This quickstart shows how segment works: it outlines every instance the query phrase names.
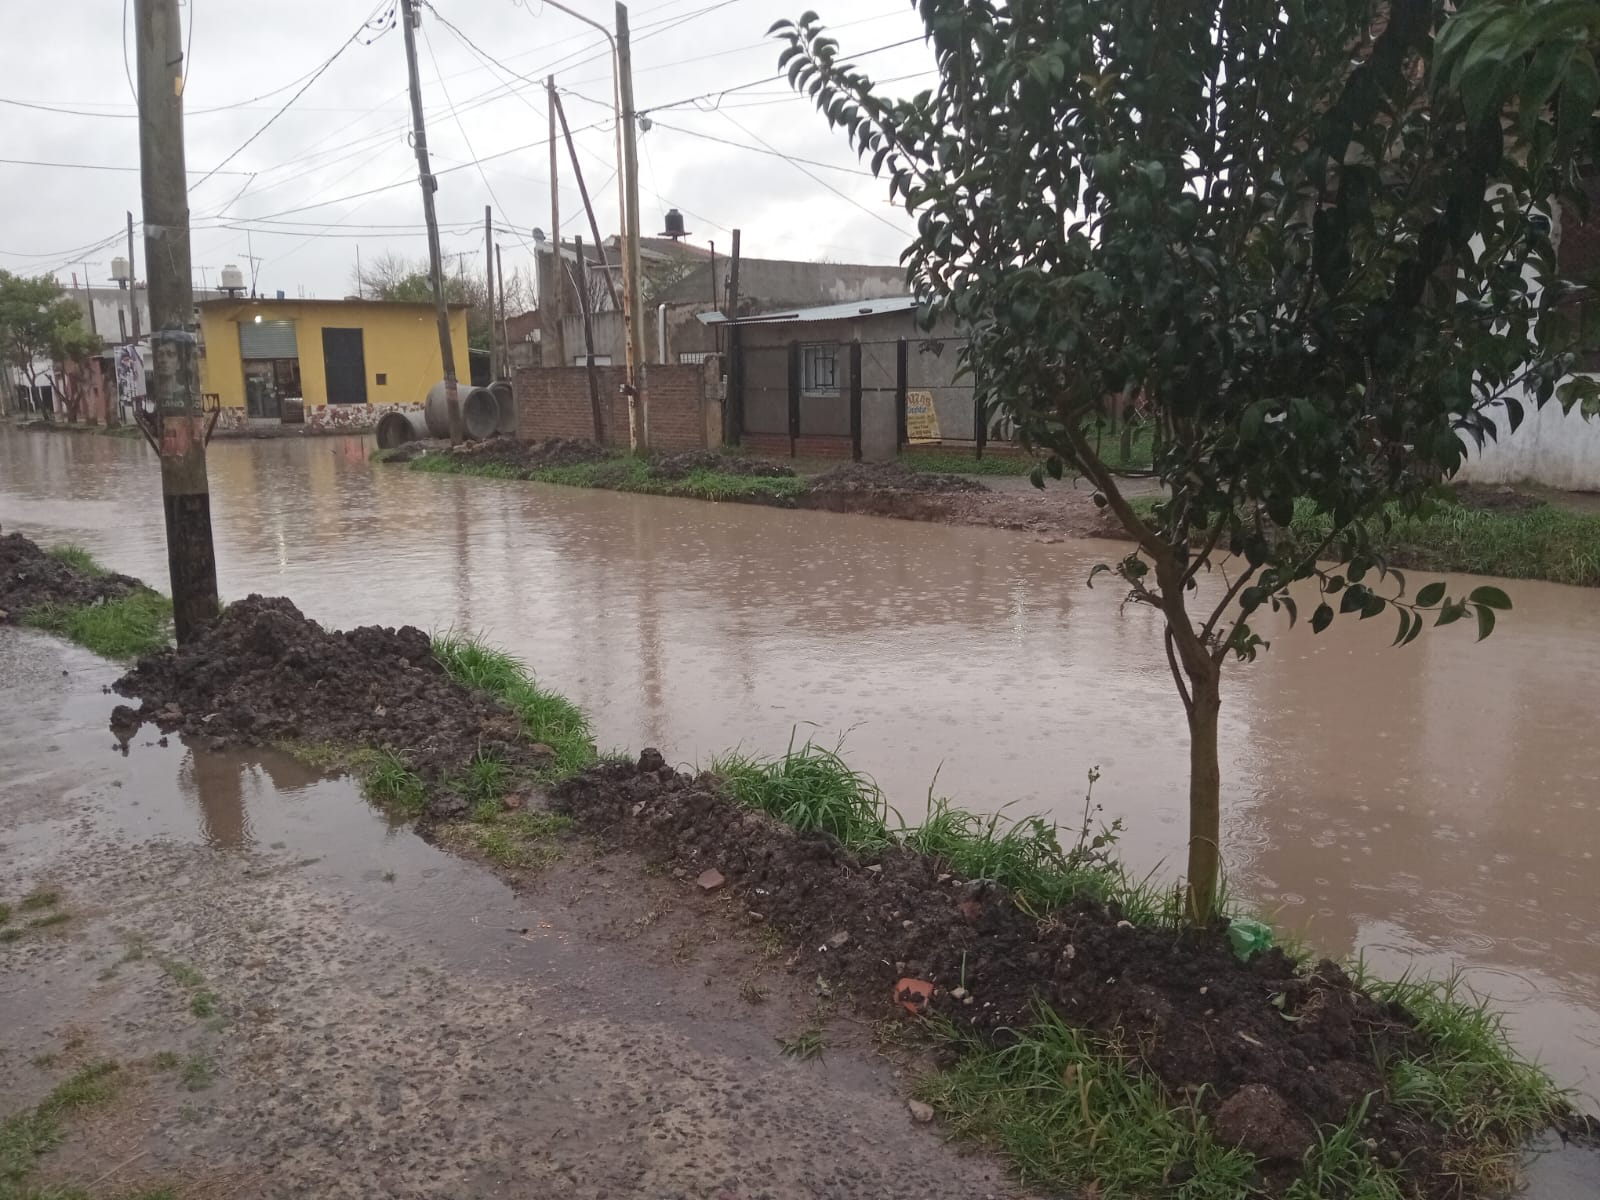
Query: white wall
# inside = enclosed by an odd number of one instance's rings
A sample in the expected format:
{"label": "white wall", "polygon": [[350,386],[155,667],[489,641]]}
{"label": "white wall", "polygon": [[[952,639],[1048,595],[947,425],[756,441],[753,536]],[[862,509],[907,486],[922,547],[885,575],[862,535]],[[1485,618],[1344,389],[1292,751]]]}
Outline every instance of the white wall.
{"label": "white wall", "polygon": [[1481,454],[1473,443],[1468,443],[1468,458],[1455,478],[1465,481],[1492,484],[1531,482],[1563,490],[1600,492],[1600,417],[1585,419],[1577,405],[1564,414],[1555,398],[1537,410],[1531,398],[1524,401],[1524,421],[1513,434],[1500,404],[1489,410],[1500,432],[1497,440],[1487,442]]}

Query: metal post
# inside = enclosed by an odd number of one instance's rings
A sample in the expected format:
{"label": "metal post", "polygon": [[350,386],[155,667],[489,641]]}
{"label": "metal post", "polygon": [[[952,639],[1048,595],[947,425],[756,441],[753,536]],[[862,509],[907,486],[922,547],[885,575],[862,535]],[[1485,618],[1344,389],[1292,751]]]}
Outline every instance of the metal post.
{"label": "metal post", "polygon": [[594,440],[601,445],[605,444],[603,412],[596,367],[593,325],[587,278],[585,249],[581,237],[575,237],[575,249],[577,257],[577,289],[582,313],[586,355],[586,371],[591,403]]}
{"label": "metal post", "polygon": [[903,337],[898,340],[896,350],[896,399],[897,421],[897,452],[908,445],[907,417],[908,367],[908,343]]}
{"label": "metal post", "polygon": [[987,426],[985,408],[981,398],[974,396],[974,458],[981,460],[987,443]]}
{"label": "metal post", "polygon": [[491,345],[490,378],[492,382],[500,377],[499,325],[495,318],[495,250],[492,233],[492,206],[485,205],[486,282],[487,286],[486,298],[490,319],[490,331]]}
{"label": "metal post", "polygon": [[849,356],[850,383],[849,388],[849,414],[852,460],[859,462],[863,458],[862,403],[862,345],[858,336],[850,343]]}
{"label": "metal post", "polygon": [[[219,613],[205,448],[209,432],[201,406],[193,299],[183,119],[183,50],[177,0],[135,0],[141,185],[154,370],[147,392],[154,411],[140,415],[140,426],[159,453],[175,634],[180,646],[196,640]],[[133,273],[130,247],[130,294]]]}
{"label": "metal post", "polygon": [[500,350],[501,378],[507,379],[511,378],[511,366],[505,295],[505,281],[500,244],[494,244],[493,251],[495,262],[496,280],[498,287],[498,318],[497,327]]}
{"label": "metal post", "polygon": [[618,2],[616,6],[617,32],[616,36],[626,188],[625,245],[626,276],[624,317],[627,334],[627,357],[630,410],[636,405],[638,416],[634,449],[648,448],[650,441],[646,359],[642,318],[642,288],[640,266],[640,207],[638,181],[637,136],[629,38],[628,11],[625,4]]}
{"label": "metal post", "polygon": [[437,184],[429,165],[415,43],[415,27],[421,19],[415,0],[401,0],[401,19],[408,70],[408,79],[413,122],[413,141],[419,170],[428,240],[431,285],[436,310],[446,395],[450,441],[459,445],[464,439],[464,434],[448,308],[443,288],[442,256],[434,200]]}
{"label": "metal post", "polygon": [[563,318],[565,306],[566,274],[561,238],[558,175],[559,157],[556,129],[557,125],[555,80],[552,74],[546,79],[549,135],[551,226],[551,240],[553,249],[551,309],[549,325],[557,359],[557,365],[565,366],[567,362],[564,340]]}
{"label": "metal post", "polygon": [[744,386],[741,327],[734,324],[729,330],[727,376],[727,383],[724,410],[724,444],[737,445],[742,441],[743,427]]}
{"label": "metal post", "polygon": [[791,340],[788,347],[788,422],[791,459],[796,456],[798,439],[800,432],[800,398],[802,378],[800,344]]}
{"label": "metal post", "polygon": [[559,122],[568,150],[575,178],[586,212],[591,233],[595,240],[595,247],[598,253],[613,310],[620,308],[616,285],[605,251],[596,216],[586,185],[559,93],[552,93],[553,108]]}

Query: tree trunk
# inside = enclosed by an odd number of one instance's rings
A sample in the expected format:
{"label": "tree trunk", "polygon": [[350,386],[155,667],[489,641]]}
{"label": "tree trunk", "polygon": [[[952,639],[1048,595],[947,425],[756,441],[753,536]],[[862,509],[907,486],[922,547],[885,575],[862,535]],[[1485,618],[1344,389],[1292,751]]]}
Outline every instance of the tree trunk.
{"label": "tree trunk", "polygon": [[174,633],[179,646],[192,644],[217,617],[220,609],[212,535],[204,441],[204,418],[179,413],[168,414],[164,421],[161,467],[170,576],[173,590]]}
{"label": "tree trunk", "polygon": [[1190,733],[1190,830],[1187,874],[1188,918],[1196,927],[1208,924],[1214,916],[1220,872],[1220,772],[1218,749],[1218,721],[1220,698],[1218,673],[1214,671],[1190,679],[1193,704],[1188,716]]}

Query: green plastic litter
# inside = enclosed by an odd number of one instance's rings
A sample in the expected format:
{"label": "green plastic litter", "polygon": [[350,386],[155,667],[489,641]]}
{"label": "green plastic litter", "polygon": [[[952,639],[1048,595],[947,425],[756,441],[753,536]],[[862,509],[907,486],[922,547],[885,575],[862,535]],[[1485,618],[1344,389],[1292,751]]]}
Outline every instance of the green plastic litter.
{"label": "green plastic litter", "polygon": [[1272,929],[1262,922],[1245,918],[1238,918],[1230,921],[1227,932],[1233,950],[1241,960],[1248,961],[1254,954],[1271,948],[1273,941]]}

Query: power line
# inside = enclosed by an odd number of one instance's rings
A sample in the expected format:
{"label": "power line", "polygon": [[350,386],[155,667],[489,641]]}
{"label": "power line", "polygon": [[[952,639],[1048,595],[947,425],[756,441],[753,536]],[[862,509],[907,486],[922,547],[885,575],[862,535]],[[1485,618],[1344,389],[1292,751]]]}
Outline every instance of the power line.
{"label": "power line", "polygon": [[[142,168],[136,166],[126,166],[103,164],[0,158],[0,163],[6,164],[68,169],[95,170],[138,173]],[[211,173],[240,176],[253,174],[245,171],[225,171]],[[197,170],[189,174],[200,174]]]}
{"label": "power line", "polygon": [[[649,112],[697,104],[701,100],[715,99],[756,86],[785,80],[787,76],[780,72],[726,88],[666,103],[656,104],[642,111]],[[923,37],[912,37],[863,51],[849,56],[851,61],[924,41]]]}
{"label": "power line", "polygon": [[681,127],[658,120],[653,120],[653,127],[713,142],[751,152],[785,159],[793,163],[802,163],[824,169],[870,178],[875,178],[870,171],[855,167],[845,166],[784,154],[775,150],[752,145]]}

